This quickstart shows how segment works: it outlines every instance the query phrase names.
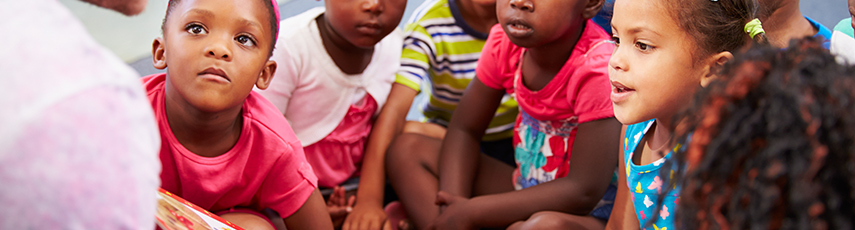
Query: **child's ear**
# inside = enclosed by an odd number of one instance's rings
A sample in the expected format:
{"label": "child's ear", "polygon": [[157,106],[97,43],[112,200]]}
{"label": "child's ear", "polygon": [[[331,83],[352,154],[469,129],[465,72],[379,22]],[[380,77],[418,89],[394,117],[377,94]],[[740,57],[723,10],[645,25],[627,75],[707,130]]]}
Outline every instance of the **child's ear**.
{"label": "child's ear", "polygon": [[725,51],[712,55],[709,60],[710,60],[707,69],[706,74],[704,74],[700,82],[702,87],[708,86],[711,82],[717,78],[724,65],[729,61],[733,59],[733,53]]}
{"label": "child's ear", "polygon": [[277,67],[277,63],[276,62],[272,60],[268,60],[265,64],[265,65],[260,74],[256,84],[257,87],[262,90],[266,89],[269,85],[274,75],[275,71]]}
{"label": "child's ear", "polygon": [[584,11],[582,16],[586,19],[590,19],[594,17],[602,8],[604,3],[604,0],[587,0]]}
{"label": "child's ear", "polygon": [[153,41],[152,48],[152,56],[153,66],[157,69],[165,69],[167,66],[165,55],[165,45],[163,41],[163,38],[158,37]]}

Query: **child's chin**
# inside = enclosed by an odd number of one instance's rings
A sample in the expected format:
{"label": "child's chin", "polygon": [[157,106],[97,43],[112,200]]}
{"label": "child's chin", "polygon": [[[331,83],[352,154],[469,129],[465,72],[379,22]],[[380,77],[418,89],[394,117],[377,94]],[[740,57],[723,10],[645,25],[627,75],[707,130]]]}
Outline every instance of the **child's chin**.
{"label": "child's chin", "polygon": [[624,125],[629,125],[641,122],[644,120],[639,120],[636,116],[632,116],[626,111],[622,109],[615,107],[614,109],[614,113],[615,117],[618,121]]}

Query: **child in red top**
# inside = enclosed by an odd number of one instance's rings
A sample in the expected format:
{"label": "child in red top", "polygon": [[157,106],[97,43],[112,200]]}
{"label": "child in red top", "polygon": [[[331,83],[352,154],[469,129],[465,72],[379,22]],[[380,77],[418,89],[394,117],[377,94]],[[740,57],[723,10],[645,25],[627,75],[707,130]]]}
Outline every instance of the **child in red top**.
{"label": "child in red top", "polygon": [[293,229],[333,229],[321,195],[316,186],[316,179],[291,128],[273,105],[252,90],[254,85],[263,90],[267,87],[277,66],[275,62],[269,60],[276,39],[278,20],[274,3],[268,0],[171,0],[169,4],[163,26],[163,37],[155,39],[153,46],[153,65],[160,70],[169,67],[166,73],[148,76],[142,79],[158,121],[162,139],[160,158],[163,166],[161,177],[163,188],[214,213],[222,213],[222,218],[248,229],[273,229],[272,223],[259,212],[268,207],[283,216],[285,225]]}
{"label": "child in red top", "polygon": [[[610,210],[608,190],[614,190],[613,180],[617,162],[617,148],[620,125],[614,118],[610,101],[607,63],[614,47],[609,41],[609,35],[590,20],[602,6],[603,0],[544,1],[534,0],[499,0],[497,4],[498,25],[494,26],[481,54],[476,71],[477,78],[472,80],[450,122],[438,156],[424,157],[423,167],[411,169],[412,183],[419,183],[425,192],[399,195],[413,222],[421,228],[429,225],[438,229],[501,227],[526,219],[536,212],[550,210],[571,213],[579,217],[580,225],[593,228],[603,228]],[[516,169],[479,154],[479,143],[504,93],[513,94],[519,104],[520,114],[515,122],[514,139]],[[426,204],[418,199],[432,201],[435,196],[437,205]]]}

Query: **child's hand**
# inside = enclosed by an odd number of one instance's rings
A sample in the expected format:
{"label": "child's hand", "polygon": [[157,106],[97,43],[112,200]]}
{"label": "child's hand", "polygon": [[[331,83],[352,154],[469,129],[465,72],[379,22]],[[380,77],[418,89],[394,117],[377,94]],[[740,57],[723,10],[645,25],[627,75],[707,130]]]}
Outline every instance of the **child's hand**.
{"label": "child's hand", "polygon": [[345,189],[340,186],[336,186],[327,202],[327,206],[329,213],[335,227],[341,226],[341,225],[349,213],[352,211],[356,196],[351,196],[349,200],[345,195]]}
{"label": "child's hand", "polygon": [[381,206],[371,207],[373,205],[365,203],[367,204],[356,205],[351,213],[347,217],[341,230],[380,230],[387,218],[386,214]]}
{"label": "child's hand", "polygon": [[445,208],[441,213],[428,228],[430,230],[443,229],[441,230],[450,229],[474,229],[475,227],[469,218],[469,212],[467,205],[470,199],[448,193],[444,191],[440,191],[437,193],[436,204]]}

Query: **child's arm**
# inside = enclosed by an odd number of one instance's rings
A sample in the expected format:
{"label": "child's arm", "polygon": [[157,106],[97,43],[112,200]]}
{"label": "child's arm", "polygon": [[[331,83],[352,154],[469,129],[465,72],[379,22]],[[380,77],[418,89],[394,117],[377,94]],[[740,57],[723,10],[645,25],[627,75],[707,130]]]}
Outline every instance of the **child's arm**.
{"label": "child's arm", "polygon": [[333,225],[322,196],[318,189],[315,189],[310,196],[300,208],[294,213],[284,219],[285,224],[288,229],[296,230],[305,229],[333,229]]}
{"label": "child's arm", "polygon": [[475,176],[479,162],[480,142],[496,110],[500,104],[505,91],[488,87],[477,78],[474,78],[468,86],[458,106],[453,114],[440,150],[440,157],[438,166],[439,172],[439,190],[463,197],[470,197]]}
{"label": "child's arm", "polygon": [[578,126],[577,135],[573,145],[573,149],[568,176],[521,190],[506,193],[475,197],[469,200],[459,200],[449,205],[436,221],[437,229],[444,229],[456,226],[498,227],[506,226],[518,220],[524,220],[535,212],[548,210],[564,212],[577,215],[587,215],[603,196],[613,174],[617,159],[619,142],[620,124],[614,117],[582,123]]}
{"label": "child's arm", "polygon": [[[618,178],[617,191],[612,211],[607,224],[606,229],[622,230],[623,229],[639,229],[639,223],[638,223],[632,202],[629,202],[629,193],[626,180],[626,166],[623,152],[619,151],[618,158]],[[624,138],[626,130],[626,126],[622,126],[620,137],[620,145],[621,147],[625,145]]]}
{"label": "child's arm", "polygon": [[384,162],[386,151],[392,140],[402,132],[406,116],[413,101],[417,94],[416,90],[395,82],[392,87],[388,98],[373,126],[366,145],[360,179],[356,205],[345,221],[342,230],[357,229],[380,229],[387,216],[383,209],[383,203],[385,179],[385,167]]}

